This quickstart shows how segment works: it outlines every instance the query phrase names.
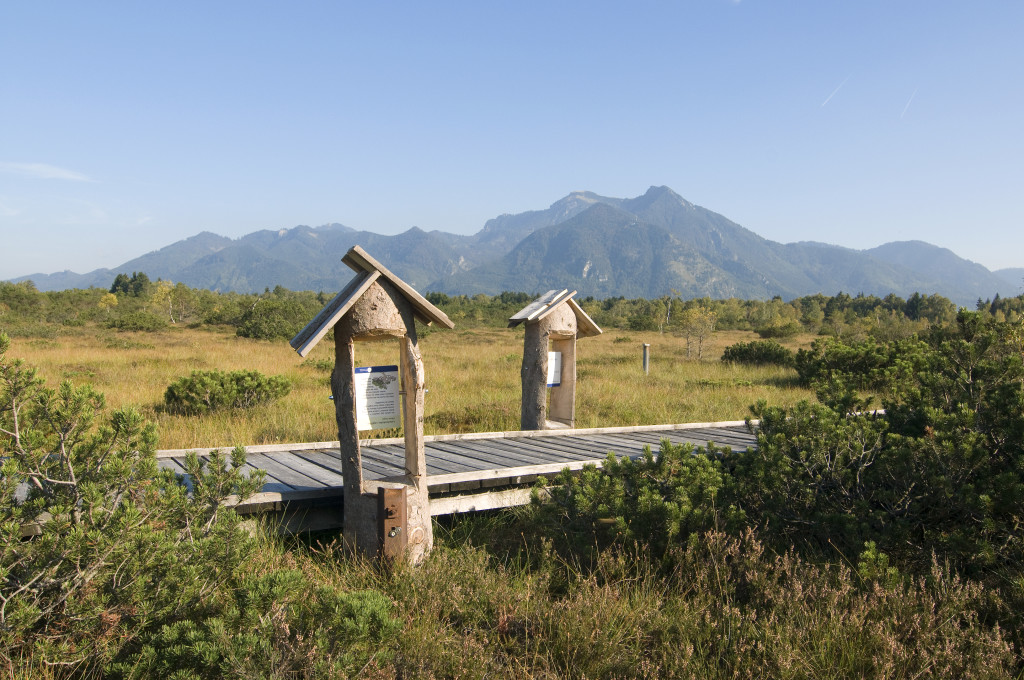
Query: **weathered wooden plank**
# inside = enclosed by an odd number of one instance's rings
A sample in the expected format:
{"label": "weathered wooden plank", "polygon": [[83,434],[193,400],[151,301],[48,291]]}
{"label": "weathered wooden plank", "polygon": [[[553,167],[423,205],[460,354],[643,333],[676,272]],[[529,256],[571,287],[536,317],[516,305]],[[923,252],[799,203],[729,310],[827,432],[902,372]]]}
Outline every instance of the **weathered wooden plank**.
{"label": "weathered wooden plank", "polygon": [[[591,428],[569,428],[557,430],[538,430],[449,434],[443,435],[433,435],[425,437],[425,442],[482,439],[507,439],[528,438],[573,437],[596,433],[619,433],[632,432],[688,430],[703,428],[745,428],[745,421],[722,421],[717,422],[658,425],[619,426]],[[372,445],[403,444],[403,439],[399,438],[363,440],[363,445]],[[755,426],[757,421],[752,421]]]}
{"label": "weathered wooden plank", "polygon": [[[657,425],[621,426],[540,431],[521,431],[465,433],[426,436],[424,442],[472,439],[497,439],[506,438],[578,436],[590,433],[611,433],[688,430],[713,428],[718,429],[732,429],[738,432],[744,432],[746,428],[745,420]],[[337,449],[338,441],[323,442],[253,445],[245,447],[248,453],[263,453],[303,449]],[[183,457],[191,450],[203,455],[215,450],[230,453],[233,447],[214,447],[156,451],[157,458],[172,457]],[[361,439],[361,446],[403,445],[404,438]],[[757,421],[751,423],[756,427]]]}
{"label": "weathered wooden plank", "polygon": [[539,465],[476,471],[433,476],[429,478],[429,484],[457,483],[463,481],[475,480],[482,481],[492,479],[509,478],[519,476],[551,476],[556,475],[564,469],[572,471],[580,470],[589,465],[593,465],[598,468],[602,466],[602,460],[596,460],[552,463],[543,465]]}
{"label": "weathered wooden plank", "polygon": [[651,436],[655,433],[644,433],[629,435],[602,435],[594,436],[595,440],[604,442],[611,446],[618,446],[617,452],[624,453],[628,452],[632,455],[642,455],[644,447],[650,447],[651,451],[656,454],[660,448],[662,441],[666,439],[676,444],[689,443],[693,444],[697,449],[706,445],[706,440],[685,436],[667,437],[663,435]]}
{"label": "weathered wooden plank", "polygon": [[[189,492],[193,490],[192,480],[185,471],[185,457],[179,458],[167,458],[161,459],[157,462],[161,467],[172,466],[176,472],[184,477],[184,482]],[[266,471],[265,482],[260,492],[283,493],[292,490],[292,486],[277,478],[270,472]],[[248,478],[254,470],[261,469],[248,462],[240,471],[243,477]],[[204,466],[209,464],[209,456],[199,456],[200,461]],[[231,462],[227,462],[225,467],[229,466]]]}
{"label": "weathered wooden plank", "polygon": [[[309,467],[309,474],[315,474],[317,469],[322,468],[329,474],[335,474],[339,479],[343,477],[336,471],[339,465],[337,454],[321,451],[296,451],[295,455],[306,460],[313,467]],[[403,476],[405,472],[391,466],[386,466],[375,463],[371,460],[364,458],[364,482],[378,482],[386,480],[394,480]],[[330,477],[317,477],[326,482],[332,482]]]}
{"label": "weathered wooden plank", "polygon": [[441,448],[436,444],[431,444],[427,450],[427,456],[435,465],[445,467],[452,471],[480,469],[494,467],[500,467],[506,463],[493,456],[488,456],[484,453],[479,452],[463,451],[456,452]]}
{"label": "weathered wooden plank", "polygon": [[[365,468],[369,462],[375,462],[379,469],[386,468],[387,470],[385,477],[406,474],[404,463],[404,448],[393,445],[383,446],[361,447]],[[432,458],[428,452],[426,458],[428,475],[462,471],[468,468]]]}
{"label": "weathered wooden plank", "polygon": [[272,475],[278,480],[298,490],[326,487],[326,484],[306,475],[285,466],[264,454],[254,454],[246,458],[254,465],[266,471],[268,475]]}
{"label": "weathered wooden plank", "polygon": [[[556,437],[554,438],[526,438],[487,440],[481,443],[487,446],[492,446],[504,450],[519,451],[540,458],[542,462],[552,462],[556,460],[574,460],[593,457],[595,453],[594,447],[589,444],[584,446],[570,438]],[[604,456],[601,451],[597,455]]]}
{"label": "weathered wooden plank", "polygon": [[384,476],[405,475],[405,465],[404,448],[399,446],[367,447],[361,446],[360,448],[365,467],[368,461],[376,463],[379,469],[388,471]]}
{"label": "weathered wooden plank", "polygon": [[722,429],[706,429],[696,430],[694,433],[706,438],[709,441],[713,441],[717,444],[727,443],[734,444],[741,444],[745,446],[752,446],[756,445],[756,436],[752,434],[724,428]]}
{"label": "weathered wooden plank", "polygon": [[168,469],[173,471],[177,474],[185,475],[185,471],[183,465],[177,459],[169,458],[158,460],[158,467],[161,469]]}
{"label": "weathered wooden plank", "polygon": [[223,503],[227,506],[241,509],[266,503],[300,503],[304,501],[309,501],[341,497],[343,490],[335,487],[321,487],[316,489],[309,489],[301,490],[291,489],[287,492],[273,491],[261,491],[243,500],[239,500],[237,496],[229,496]]}
{"label": "weathered wooden plank", "polygon": [[468,458],[481,461],[483,467],[496,467],[549,462],[541,460],[538,456],[531,454],[523,449],[510,448],[504,451],[500,451],[478,440],[475,442],[431,443],[431,451],[447,451]]}
{"label": "weathered wooden plank", "polygon": [[472,442],[460,442],[451,445],[480,447],[495,456],[498,462],[497,467],[516,465],[518,460],[523,462],[517,464],[544,464],[564,460],[575,460],[583,458],[563,452],[553,452],[537,447],[517,446],[501,440],[476,440]]}
{"label": "weathered wooden plank", "polygon": [[511,486],[532,485],[538,477],[537,475],[524,475],[514,477],[489,479],[485,480],[481,480],[481,487],[488,488],[502,486]]}
{"label": "weathered wooden plank", "polygon": [[525,489],[505,489],[476,494],[462,495],[431,499],[430,504],[431,515],[435,516],[466,512],[488,510],[530,504],[531,489]]}
{"label": "weathered wooden plank", "polygon": [[609,452],[605,447],[597,446],[590,442],[580,442],[569,439],[548,440],[544,439],[525,439],[523,440],[514,440],[516,446],[531,449],[542,455],[550,462],[582,462],[598,460],[604,460]]}
{"label": "weathered wooden plank", "polygon": [[[337,448],[328,450],[308,451],[294,451],[295,455],[299,456],[319,465],[340,475],[340,452]],[[398,474],[393,467],[384,465],[371,458],[364,457],[363,461],[364,473],[364,478],[374,480]]]}
{"label": "weathered wooden plank", "polygon": [[633,433],[630,437],[635,441],[651,446],[652,451],[656,452],[660,447],[662,441],[667,440],[677,443],[682,443],[673,439],[668,433],[649,432],[644,433]]}
{"label": "weathered wooden plank", "polygon": [[627,455],[634,456],[641,455],[645,446],[650,444],[622,435],[590,435],[581,438],[603,446],[608,450],[620,455]]}
{"label": "weathered wooden plank", "polygon": [[274,461],[291,469],[314,479],[328,486],[341,486],[343,482],[342,475],[338,472],[309,461],[305,459],[296,452],[288,452],[271,456]]}
{"label": "weathered wooden plank", "polygon": [[705,439],[684,434],[680,434],[668,432],[635,433],[631,435],[636,441],[645,443],[650,445],[653,452],[657,453],[663,440],[667,439],[674,444],[692,444],[696,448],[703,448],[707,443]]}
{"label": "weathered wooden plank", "polygon": [[573,437],[547,440],[532,440],[528,439],[514,440],[518,446],[529,446],[551,450],[556,447],[578,457],[590,457],[604,459],[611,450],[605,445],[586,437]]}
{"label": "weathered wooden plank", "polygon": [[340,476],[341,474],[341,468],[340,453],[327,450],[294,450],[293,454]]}
{"label": "weathered wooden plank", "polygon": [[[336,440],[332,442],[315,442],[259,445],[244,446],[246,453],[272,453],[296,450],[338,449],[339,444]],[[229,456],[235,447],[222,447],[194,448],[188,449],[177,449],[159,450],[155,453],[157,458],[179,458],[184,459],[189,452],[194,452],[201,456],[207,456],[216,450]]]}
{"label": "weathered wooden plank", "polygon": [[526,438],[511,440],[518,446],[531,446],[547,450],[562,451],[572,454],[596,455],[603,458],[608,452],[607,447],[602,443],[594,439],[592,435],[587,436],[540,438]]}
{"label": "weathered wooden plank", "polygon": [[426,454],[428,466],[448,472],[452,472],[469,471],[486,467],[491,467],[484,462],[477,459],[452,453],[448,451],[433,448],[433,445],[429,445],[426,449]]}

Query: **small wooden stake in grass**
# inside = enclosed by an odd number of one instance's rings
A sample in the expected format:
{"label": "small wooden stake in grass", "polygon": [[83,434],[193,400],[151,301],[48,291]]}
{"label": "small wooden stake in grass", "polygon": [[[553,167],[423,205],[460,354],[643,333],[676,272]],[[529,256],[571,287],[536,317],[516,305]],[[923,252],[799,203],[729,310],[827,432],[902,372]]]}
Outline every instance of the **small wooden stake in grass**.
{"label": "small wooden stake in grass", "polygon": [[[509,319],[509,329],[526,322],[523,359],[521,372],[522,390],[521,430],[540,430],[564,427],[573,428],[575,422],[576,358],[576,338],[599,335],[602,331],[572,298],[577,292],[550,290]],[[550,388],[550,406],[548,398]]]}

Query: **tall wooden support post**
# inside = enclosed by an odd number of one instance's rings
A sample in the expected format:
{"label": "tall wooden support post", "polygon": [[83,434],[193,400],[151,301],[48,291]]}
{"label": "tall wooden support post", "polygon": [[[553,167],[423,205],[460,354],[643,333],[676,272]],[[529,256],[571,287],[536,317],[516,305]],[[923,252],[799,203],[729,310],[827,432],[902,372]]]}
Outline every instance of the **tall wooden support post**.
{"label": "tall wooden support post", "polygon": [[[354,384],[354,342],[352,337],[345,337],[338,331],[335,335],[335,365],[331,378],[331,387],[338,431],[342,474],[344,482],[343,509],[345,521],[343,531],[347,543],[351,545],[367,545],[373,538],[368,534],[367,528],[348,518],[356,518],[366,513],[363,504],[363,473],[355,411]],[[373,537],[377,536],[374,529]]]}
{"label": "tall wooden support post", "polygon": [[[576,338],[600,334],[601,330],[572,298],[575,292],[551,290],[509,319],[509,328],[525,323],[524,351],[521,372],[522,389],[521,412],[521,430],[533,430],[575,427],[576,361]],[[552,360],[560,364],[560,370],[551,364]]]}
{"label": "tall wooden support post", "polygon": [[[424,390],[425,381],[423,365],[418,347],[415,321],[452,328],[453,324],[446,316],[356,245],[342,261],[357,272],[356,276],[290,343],[303,358],[333,327],[335,344],[335,365],[331,380],[339,438],[343,484],[344,536],[348,543],[363,553],[396,559],[402,557],[414,564],[422,560],[432,547],[433,539],[423,436]],[[398,341],[405,448],[405,475],[367,483],[363,474],[355,386],[355,343],[381,340]]]}
{"label": "tall wooden support post", "polygon": [[433,540],[431,514],[430,515],[423,429],[424,421],[424,391],[425,379],[423,366],[413,330],[412,336],[403,337],[400,366],[403,391],[403,425],[405,444],[405,465],[408,478],[408,507],[407,522],[409,533],[407,549],[411,560],[416,564],[432,549]]}

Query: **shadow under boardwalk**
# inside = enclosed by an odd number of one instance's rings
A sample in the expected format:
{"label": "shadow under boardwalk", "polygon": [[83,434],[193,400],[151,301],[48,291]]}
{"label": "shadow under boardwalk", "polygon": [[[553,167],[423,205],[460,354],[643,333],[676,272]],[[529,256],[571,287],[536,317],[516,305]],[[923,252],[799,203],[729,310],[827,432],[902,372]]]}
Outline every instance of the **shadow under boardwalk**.
{"label": "shadow under boardwalk", "polygon": [[[640,457],[648,446],[656,453],[662,440],[703,447],[709,443],[742,449],[756,445],[756,439],[742,421],[715,423],[444,435],[424,437],[432,516],[506,507],[528,503],[530,487],[540,475],[554,475],[566,468],[579,470],[589,463],[600,466],[610,451],[619,456]],[[240,512],[287,512],[301,516],[313,516],[307,510],[333,508],[317,522],[297,521],[304,529],[340,527],[342,484],[340,453],[337,441],[247,447],[247,469],[264,469],[267,480],[261,491],[238,504]],[[361,440],[365,482],[383,481],[405,476],[403,439]],[[159,465],[184,475],[185,449],[157,451]],[[213,449],[196,449],[201,458]]]}

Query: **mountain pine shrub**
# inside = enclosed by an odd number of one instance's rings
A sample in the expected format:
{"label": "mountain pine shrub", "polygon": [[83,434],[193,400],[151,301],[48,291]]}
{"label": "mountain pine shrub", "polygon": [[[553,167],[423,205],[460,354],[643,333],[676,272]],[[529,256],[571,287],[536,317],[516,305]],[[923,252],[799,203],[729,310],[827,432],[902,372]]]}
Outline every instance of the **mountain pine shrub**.
{"label": "mountain pine shrub", "polygon": [[257,371],[236,371],[226,372],[215,370],[211,371],[193,371],[190,376],[180,378],[170,385],[165,392],[164,401],[168,410],[175,413],[194,415],[227,408],[249,408],[276,400],[288,394],[291,388],[289,380],[282,376],[267,376]]}
{"label": "mountain pine shrub", "polygon": [[721,361],[728,363],[736,363],[750,365],[775,365],[787,367],[794,365],[794,353],[773,340],[761,340],[744,343],[736,343],[725,348]]}
{"label": "mountain pine shrub", "polygon": [[396,637],[401,625],[390,599],[371,589],[347,590],[334,583],[323,583],[282,556],[285,549],[258,528],[244,527],[238,514],[224,503],[230,497],[244,499],[264,486],[263,472],[246,470],[245,449],[187,456],[185,470],[190,482],[157,465],[155,428],[130,407],[106,414],[102,394],[64,382],[56,389],[47,388],[34,370],[7,356],[11,341],[0,333],[0,666],[10,678],[89,678],[353,677],[373,659],[387,660],[381,644]]}

